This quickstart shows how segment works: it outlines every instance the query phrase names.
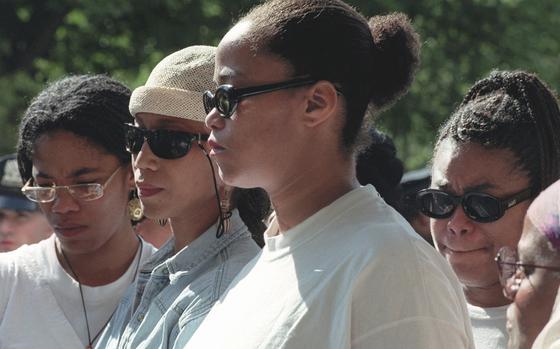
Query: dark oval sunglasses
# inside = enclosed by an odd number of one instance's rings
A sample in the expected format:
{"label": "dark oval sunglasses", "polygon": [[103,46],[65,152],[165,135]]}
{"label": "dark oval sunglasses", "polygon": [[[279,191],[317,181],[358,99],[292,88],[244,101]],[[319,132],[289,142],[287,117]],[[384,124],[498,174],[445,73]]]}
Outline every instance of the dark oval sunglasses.
{"label": "dark oval sunglasses", "polygon": [[505,199],[499,199],[486,193],[472,192],[467,193],[462,196],[456,196],[441,190],[433,189],[428,189],[420,190],[416,195],[416,203],[419,210],[426,216],[437,219],[443,219],[451,217],[456,208],[460,203],[467,217],[477,222],[486,223],[495,221],[499,219],[504,215],[506,210],[532,197],[532,190],[528,188]]}
{"label": "dark oval sunglasses", "polygon": [[153,130],[144,129],[131,124],[125,124],[125,136],[126,150],[132,154],[137,154],[141,149],[144,142],[146,140],[154,155],[164,159],[176,159],[185,156],[191,148],[192,142],[196,140],[200,141],[208,139],[208,135],[197,134],[193,134],[185,132],[161,129]]}
{"label": "dark oval sunglasses", "polygon": [[207,115],[212,109],[216,108],[220,115],[225,118],[230,118],[235,111],[238,104],[243,98],[285,89],[298,87],[312,84],[318,81],[308,76],[305,76],[281,82],[243,88],[236,88],[228,84],[220,85],[214,93],[207,91],[203,94],[203,104]]}

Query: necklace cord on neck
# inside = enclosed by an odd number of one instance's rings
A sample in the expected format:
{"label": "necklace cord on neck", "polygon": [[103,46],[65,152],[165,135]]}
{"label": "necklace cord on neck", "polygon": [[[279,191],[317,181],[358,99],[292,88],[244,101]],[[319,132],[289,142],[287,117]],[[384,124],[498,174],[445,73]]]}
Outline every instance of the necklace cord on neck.
{"label": "necklace cord on neck", "polygon": [[220,238],[224,234],[225,230],[225,226],[224,221],[231,217],[231,212],[223,213],[220,203],[220,199],[219,192],[217,184],[215,171],[210,157],[199,140],[198,145],[208,160],[210,165],[210,167],[212,174],[213,184],[216,196],[217,202],[217,206],[219,214],[219,220],[216,232],[216,238]]}
{"label": "necklace cord on neck", "polygon": [[[60,251],[73,276],[78,283],[82,307],[84,315],[87,332],[88,340],[88,348],[92,348],[93,344],[97,339],[103,331],[108,324],[115,313],[116,309],[115,308],[106,322],[92,340],[91,335],[89,323],[82,286],[82,284],[77,274],[74,270],[67,256],[63,250],[61,245],[60,247]],[[136,279],[142,255],[143,249],[143,242],[141,238],[137,235],[136,236],[139,242],[139,248],[138,259],[135,268],[132,283]]]}

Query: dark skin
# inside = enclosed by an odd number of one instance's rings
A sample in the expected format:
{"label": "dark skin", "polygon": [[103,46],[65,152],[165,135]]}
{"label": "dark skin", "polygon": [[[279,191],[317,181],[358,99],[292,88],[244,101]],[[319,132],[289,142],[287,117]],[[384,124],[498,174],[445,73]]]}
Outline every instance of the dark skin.
{"label": "dark skin", "polygon": [[[205,124],[213,130],[209,142],[212,147],[211,154],[220,167],[220,175],[227,184],[240,187],[262,187],[267,191],[275,210],[280,232],[290,229],[346,193],[359,186],[355,176],[355,164],[352,156],[341,147],[341,127],[343,119],[343,102],[332,83],[325,81],[320,81],[310,86],[274,92],[245,99],[241,101],[231,119],[223,119],[214,108],[208,115]],[[228,83],[240,87],[283,81],[291,77],[291,68],[286,62],[275,55],[263,52],[254,53],[245,39],[250,34],[251,22],[241,22],[228,32],[218,47],[216,63],[215,80],[218,84]]]}
{"label": "dark skin", "polygon": [[[143,144],[142,148],[138,154],[133,155],[133,164],[136,183],[139,189],[139,196],[144,208],[144,214],[148,217],[156,219],[161,218],[168,218],[171,226],[171,230],[175,238],[175,251],[178,252],[201,235],[218,220],[218,211],[215,191],[213,186],[212,173],[207,157],[200,147],[207,147],[207,143],[193,141],[191,148],[185,156],[177,159],[165,159],[157,157],[151,150],[147,142]],[[165,129],[197,134],[208,134],[209,130],[201,122],[163,115],[147,113],[138,113],[135,117],[137,125],[147,129]],[[217,178],[219,188],[224,189],[223,183]]]}
{"label": "dark skin", "polygon": [[[75,198],[65,189],[58,190],[54,201],[41,204],[41,208],[45,214],[56,235],[56,250],[59,261],[65,270],[71,275],[76,274],[82,284],[90,286],[99,286],[113,282],[123,275],[134,259],[139,247],[139,243],[126,212],[129,192],[133,184],[132,172],[129,165],[122,165],[115,156],[107,153],[100,147],[68,131],[55,131],[40,136],[35,143],[33,160],[33,185],[45,186],[58,185],[69,185],[87,183],[104,183],[114,172],[115,174],[107,184],[103,197],[92,201],[84,202]],[[63,250],[72,268],[68,264],[62,253]]]}

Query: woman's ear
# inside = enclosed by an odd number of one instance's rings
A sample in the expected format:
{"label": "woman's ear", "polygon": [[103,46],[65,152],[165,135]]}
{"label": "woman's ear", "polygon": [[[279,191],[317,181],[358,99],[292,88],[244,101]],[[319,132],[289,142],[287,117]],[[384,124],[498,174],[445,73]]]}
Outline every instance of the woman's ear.
{"label": "woman's ear", "polygon": [[136,189],[135,188],[135,182],[132,164],[131,163],[126,166],[127,175],[127,179],[129,186],[130,190]]}
{"label": "woman's ear", "polygon": [[314,84],[308,91],[306,98],[306,107],[304,119],[306,127],[314,127],[324,122],[334,115],[336,110],[340,103],[339,95],[334,85],[330,81],[322,80]]}

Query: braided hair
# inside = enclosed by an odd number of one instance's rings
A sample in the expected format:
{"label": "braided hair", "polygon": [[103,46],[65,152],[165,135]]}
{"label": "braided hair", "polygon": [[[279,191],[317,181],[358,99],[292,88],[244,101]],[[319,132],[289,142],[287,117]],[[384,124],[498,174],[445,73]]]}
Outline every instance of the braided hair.
{"label": "braided hair", "polygon": [[558,102],[552,90],[535,75],[522,71],[494,71],[486,78],[477,82],[469,91],[458,108],[440,130],[434,153],[436,153],[439,146],[445,139],[450,139],[459,144],[476,143],[487,149],[505,149],[512,152],[516,160],[515,167],[527,174],[530,180],[530,185],[536,195],[560,177],[560,112]]}
{"label": "braided hair", "polygon": [[133,122],[128,107],[131,92],[125,85],[105,75],[82,75],[65,77],[51,84],[34,98],[24,115],[20,124],[17,152],[19,170],[24,183],[32,177],[33,146],[41,135],[58,130],[68,131],[85,138],[118,158],[121,164],[128,164],[131,160],[130,154],[125,150],[124,124]]}

